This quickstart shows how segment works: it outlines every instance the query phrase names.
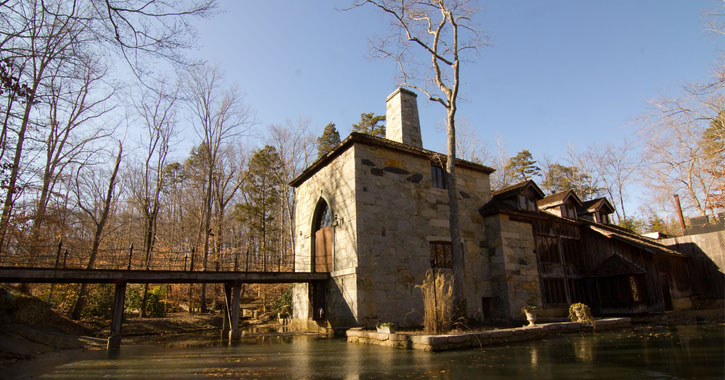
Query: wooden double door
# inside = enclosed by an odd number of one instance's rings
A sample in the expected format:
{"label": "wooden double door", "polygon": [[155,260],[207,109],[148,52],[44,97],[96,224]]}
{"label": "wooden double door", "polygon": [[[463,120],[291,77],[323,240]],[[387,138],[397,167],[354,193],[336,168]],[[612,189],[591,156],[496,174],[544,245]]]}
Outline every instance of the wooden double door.
{"label": "wooden double door", "polygon": [[315,232],[315,244],[314,267],[314,272],[331,272],[333,268],[333,257],[332,253],[333,247],[333,226],[327,226],[319,229]]}

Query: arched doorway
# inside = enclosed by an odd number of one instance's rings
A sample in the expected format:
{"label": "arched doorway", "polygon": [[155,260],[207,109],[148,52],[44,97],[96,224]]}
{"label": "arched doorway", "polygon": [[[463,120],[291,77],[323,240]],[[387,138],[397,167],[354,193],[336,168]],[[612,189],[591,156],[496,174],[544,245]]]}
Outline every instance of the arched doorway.
{"label": "arched doorway", "polygon": [[[333,213],[328,203],[324,198],[320,198],[313,213],[312,228],[312,268],[312,272],[331,272],[333,268]],[[327,319],[326,296],[326,290],[327,284],[324,282],[317,282],[312,284],[311,288],[310,299],[312,306],[312,319],[318,322],[323,322]]]}
{"label": "arched doorway", "polygon": [[313,253],[312,268],[314,272],[331,272],[333,268],[333,213],[326,200],[322,198],[318,202],[314,215],[313,224],[314,239],[312,243],[312,247]]}

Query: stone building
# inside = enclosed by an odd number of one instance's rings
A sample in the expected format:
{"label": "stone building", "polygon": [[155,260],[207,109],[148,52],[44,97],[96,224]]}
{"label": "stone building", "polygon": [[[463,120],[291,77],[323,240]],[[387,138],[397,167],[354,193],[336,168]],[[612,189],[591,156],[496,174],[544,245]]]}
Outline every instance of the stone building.
{"label": "stone building", "polygon": [[[450,250],[447,196],[442,168],[446,157],[423,148],[415,93],[400,88],[387,98],[386,139],[354,132],[334,149],[316,161],[290,184],[296,188],[296,224],[295,269],[299,271],[315,270],[331,272],[331,281],[323,298],[324,290],[308,289],[308,285],[296,285],[293,298],[294,319],[326,320],[334,327],[373,325],[378,321],[391,321],[410,326],[422,324],[423,303],[421,290],[415,287],[423,282],[426,270],[431,268],[431,250]],[[489,175],[494,170],[485,166],[457,159],[458,188],[470,316],[481,316],[480,299],[490,292],[490,282],[480,280],[488,278],[483,219],[476,209],[490,198]]]}
{"label": "stone building", "polygon": [[[304,284],[296,284],[293,290],[293,317],[297,323],[317,322],[339,329],[355,326],[372,326],[378,321],[394,322],[403,327],[420,326],[423,319],[423,295],[418,286],[424,282],[426,271],[432,267],[449,265],[450,245],[448,196],[444,178],[445,156],[423,148],[415,92],[400,88],[387,97],[386,118],[386,139],[354,132],[332,150],[320,158],[289,184],[296,188],[295,249],[295,271],[330,272],[331,280],[318,288]],[[574,252],[581,248],[581,229],[583,225],[601,226],[611,208],[610,202],[582,202],[573,192],[547,197],[531,180],[491,194],[489,177],[493,168],[457,159],[456,180],[460,213],[468,317],[474,319],[519,319],[521,306],[531,303],[548,307],[552,314],[560,313],[564,303],[579,298],[571,296],[591,279],[582,274],[571,275],[541,264],[539,244],[547,243],[552,250],[554,238],[544,239],[537,229],[556,225],[556,255],[561,255],[559,244]],[[551,300],[552,289],[563,290],[564,297],[559,293]],[[577,209],[585,216],[577,219]]]}

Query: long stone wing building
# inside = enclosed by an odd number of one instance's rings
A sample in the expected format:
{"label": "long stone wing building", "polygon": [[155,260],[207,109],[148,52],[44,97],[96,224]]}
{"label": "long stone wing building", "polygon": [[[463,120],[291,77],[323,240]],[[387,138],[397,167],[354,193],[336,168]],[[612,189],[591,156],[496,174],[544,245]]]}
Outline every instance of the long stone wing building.
{"label": "long stone wing building", "polygon": [[[323,323],[336,329],[358,326],[372,326],[381,321],[394,322],[403,327],[420,326],[423,320],[423,295],[419,286],[424,282],[426,271],[434,267],[449,267],[451,246],[448,219],[448,198],[444,175],[445,156],[423,148],[415,93],[401,87],[387,98],[386,139],[354,132],[332,150],[315,162],[290,184],[296,188],[295,231],[295,271],[330,272],[331,281],[318,287],[298,283],[293,290],[293,317],[297,323]],[[457,183],[463,249],[468,317],[476,320],[519,319],[521,306],[532,303],[543,306],[552,316],[561,314],[569,302],[587,301],[596,306],[599,299],[597,270],[604,261],[618,254],[621,258],[609,264],[616,291],[609,296],[630,300],[610,310],[628,312],[641,311],[642,295],[647,292],[646,310],[654,311],[665,308],[664,288],[658,279],[672,275],[664,272],[645,275],[647,262],[654,256],[685,261],[685,256],[602,223],[613,210],[607,201],[582,202],[574,193],[546,197],[532,181],[491,194],[489,177],[493,168],[457,159]],[[597,247],[614,239],[623,246],[646,251],[645,259],[615,247],[593,255],[582,239],[582,229],[607,232],[596,233],[603,241],[589,240]],[[565,260],[578,255],[591,263],[575,267]],[[688,297],[688,289],[678,288],[667,297]],[[595,286],[586,292],[578,292],[589,285]],[[615,239],[619,234],[628,238]]]}

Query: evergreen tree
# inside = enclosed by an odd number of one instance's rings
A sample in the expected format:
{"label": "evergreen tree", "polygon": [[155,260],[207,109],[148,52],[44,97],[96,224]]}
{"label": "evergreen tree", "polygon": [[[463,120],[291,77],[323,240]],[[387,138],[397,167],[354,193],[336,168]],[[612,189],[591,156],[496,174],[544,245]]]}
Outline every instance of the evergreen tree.
{"label": "evergreen tree", "polygon": [[710,120],[710,126],[704,130],[702,137],[702,143],[706,157],[706,159],[714,160],[718,161],[714,164],[725,162],[725,110],[723,110]]}
{"label": "evergreen tree", "polygon": [[650,216],[647,222],[647,232],[659,232],[663,234],[667,233],[667,223],[661,218],[655,214]]}
{"label": "evergreen tree", "polygon": [[721,110],[716,117],[710,120],[710,125],[703,133],[702,142],[706,165],[704,170],[712,177],[712,186],[711,193],[707,199],[706,207],[715,210],[721,210],[725,209],[725,110]]}
{"label": "evergreen tree", "polygon": [[566,166],[559,164],[551,164],[543,175],[543,181],[541,186],[545,193],[549,194],[553,194],[569,190],[573,190],[584,199],[588,199],[600,193],[600,189],[591,185],[591,177],[575,166]]}
{"label": "evergreen tree", "polygon": [[530,179],[535,176],[539,176],[541,171],[539,167],[535,165],[537,161],[533,160],[531,153],[526,149],[517,153],[516,156],[509,158],[508,162],[505,167],[505,171],[517,182],[525,181]]}
{"label": "evergreen tree", "polygon": [[330,122],[324,129],[322,134],[317,140],[318,158],[330,151],[341,142],[339,133],[336,128],[334,123]]}
{"label": "evergreen tree", "polygon": [[622,219],[618,224],[618,226],[629,230],[636,233],[641,233],[648,232],[650,231],[644,231],[647,225],[645,221],[639,218],[633,218]]}
{"label": "evergreen tree", "polygon": [[276,173],[281,170],[281,158],[274,147],[267,145],[255,152],[248,165],[247,178],[244,188],[246,203],[235,205],[235,214],[237,219],[248,225],[255,236],[256,257],[262,261],[262,270],[268,270],[271,266],[271,262],[274,243],[274,237],[279,234],[274,232],[275,225],[272,223],[275,219],[281,194],[284,189],[285,185],[278,180]]}
{"label": "evergreen tree", "polygon": [[385,115],[375,115],[371,112],[372,113],[362,113],[360,122],[356,124],[353,124],[352,129],[353,132],[358,132],[384,138],[386,133],[385,125],[384,123],[385,119]]}

